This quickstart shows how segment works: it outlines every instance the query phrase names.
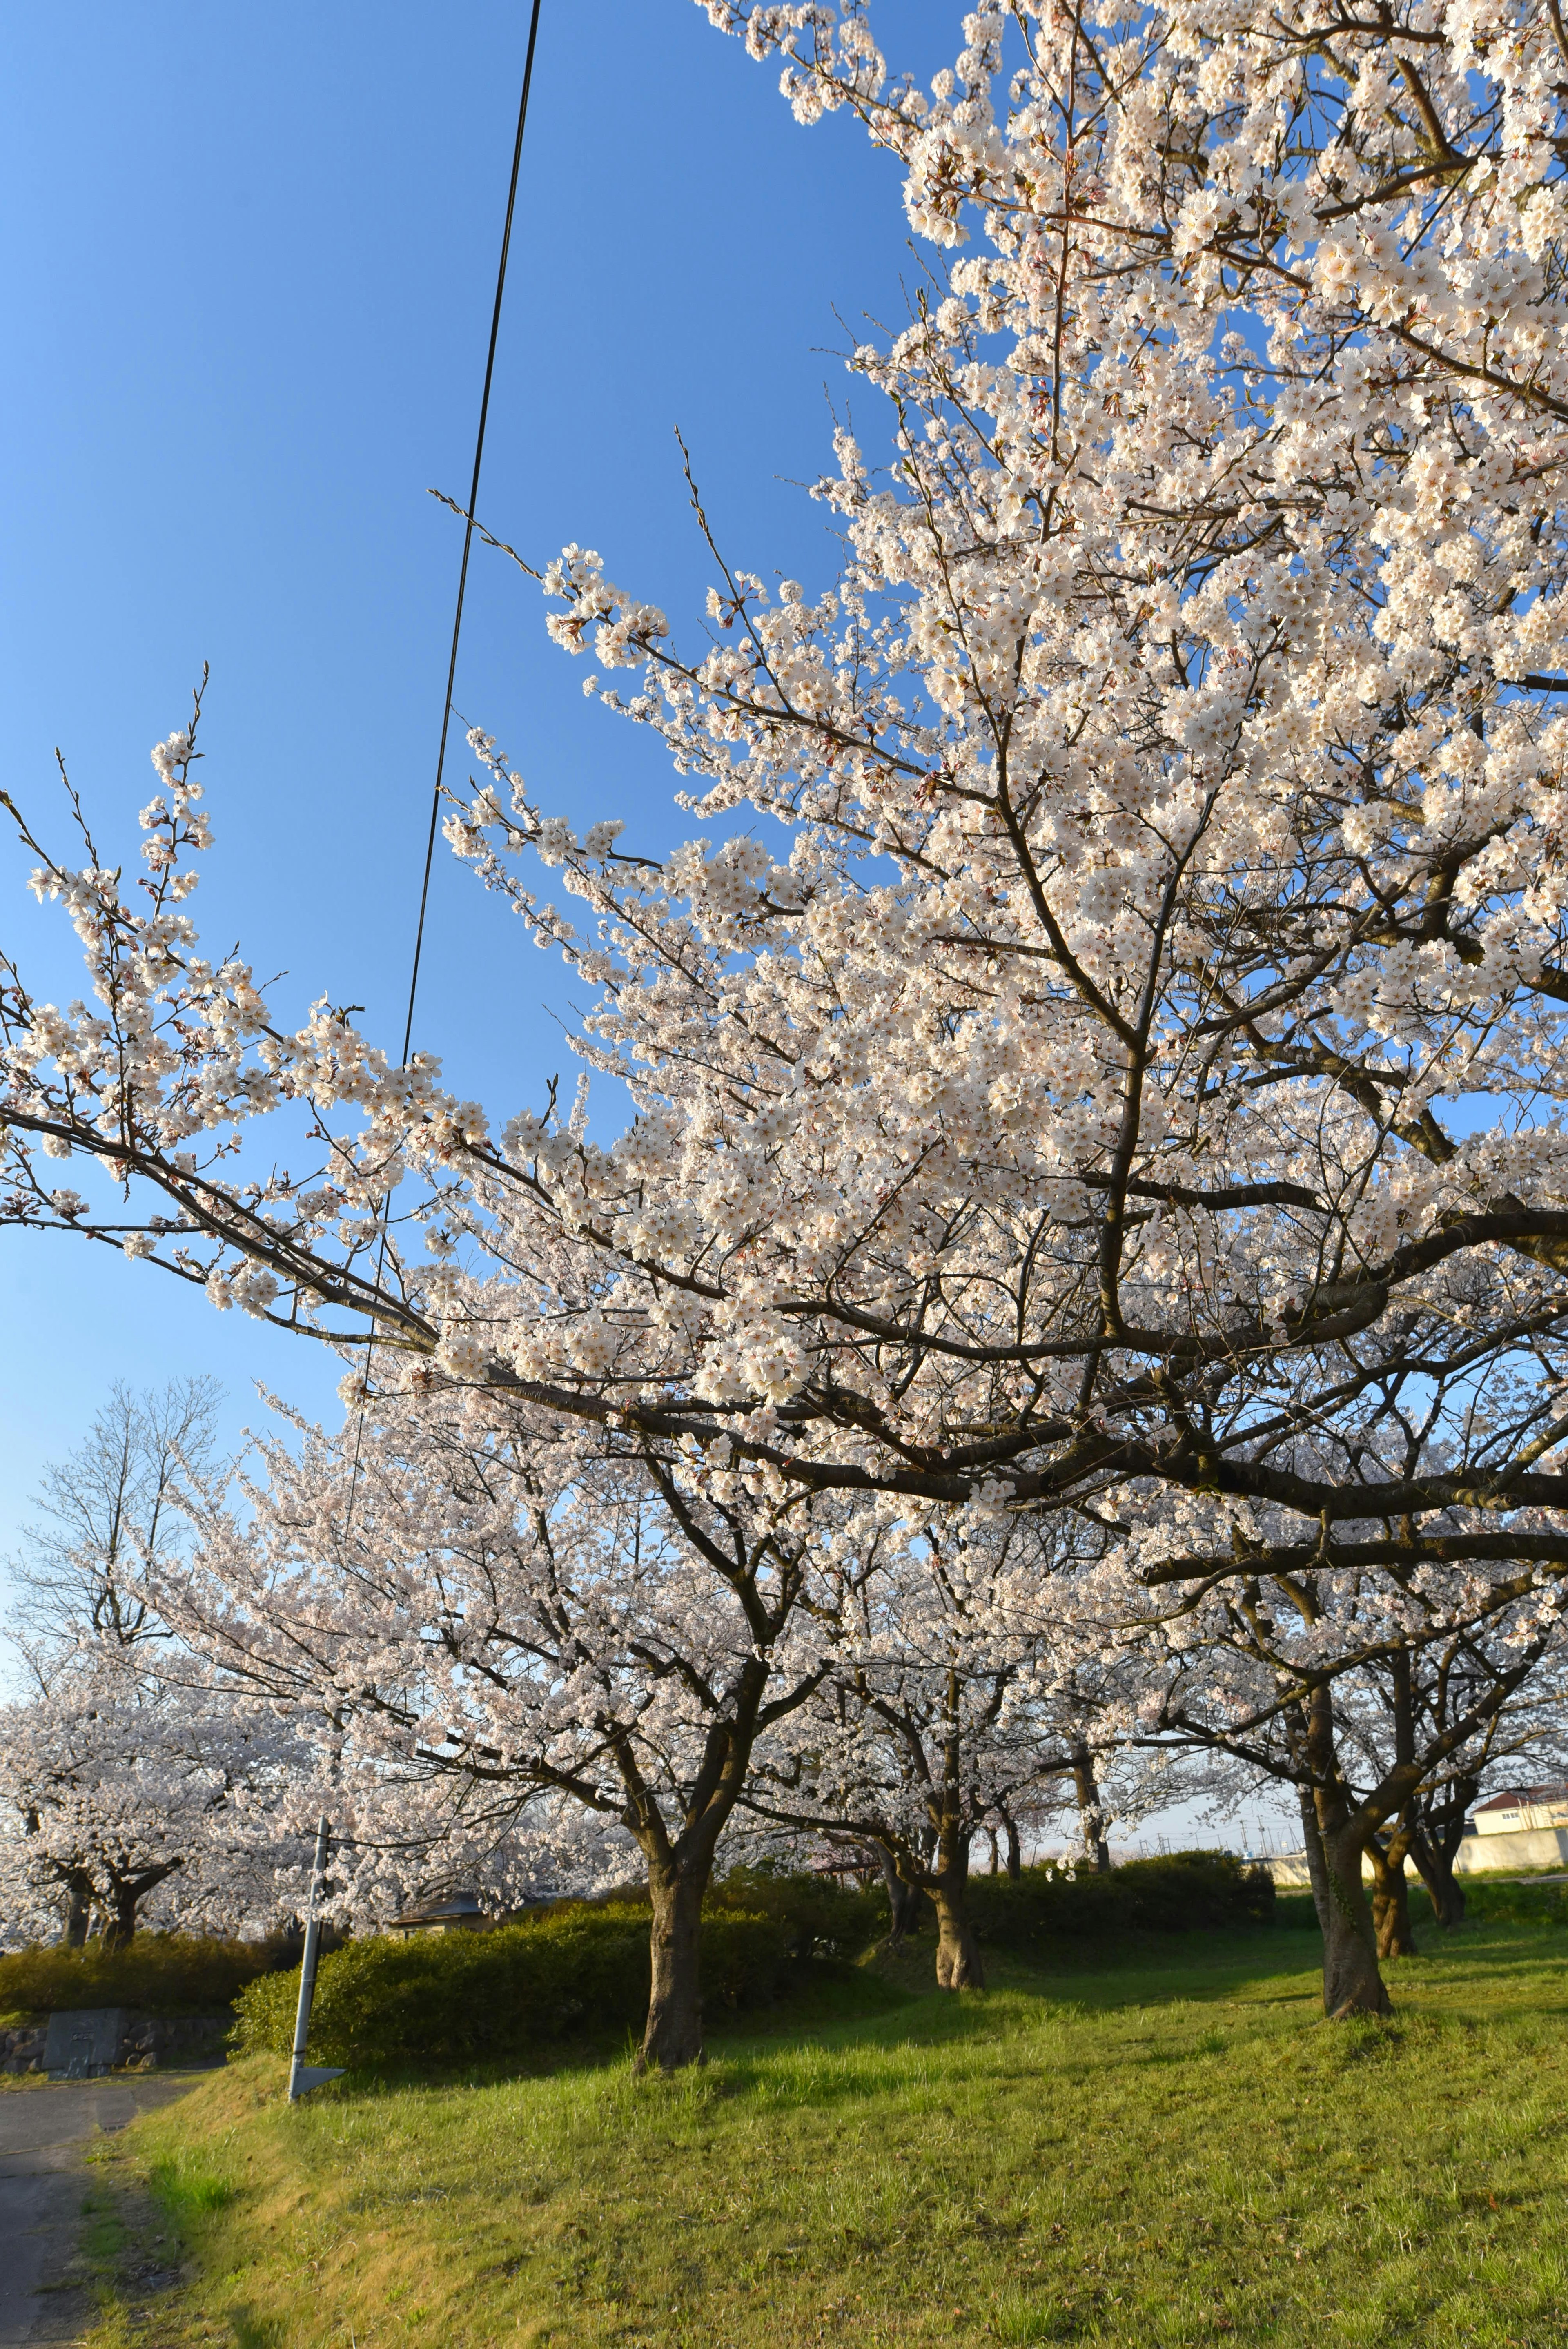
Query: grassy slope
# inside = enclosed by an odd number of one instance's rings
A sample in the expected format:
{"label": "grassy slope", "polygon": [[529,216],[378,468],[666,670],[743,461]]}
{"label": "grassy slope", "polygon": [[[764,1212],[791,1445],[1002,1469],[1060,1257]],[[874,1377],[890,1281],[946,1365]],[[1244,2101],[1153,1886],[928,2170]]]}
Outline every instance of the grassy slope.
{"label": "grassy slope", "polygon": [[634,2082],[622,2056],[491,2084],[328,2091],[290,2114],[273,2060],[251,2058],[136,2127],[108,2159],[129,2186],[150,2181],[189,2245],[194,2281],[150,2307],[122,2290],[93,2344],[232,2342],[237,2349],[378,2349],[392,2343],[467,2349],[500,2343],[795,2349],[795,2344],[1191,2343],[1497,2344],[1497,2349],[1567,2345],[1568,1951],[1561,1930],[1498,1925],[1422,1938],[1433,1954],[1390,1969],[1399,2016],[1392,2028],[1317,2024],[1316,1935],[1283,1930],[1199,1943],[1084,1974],[1009,1971],[985,1998],[913,1997],[894,2008],[717,2041],[705,2072],[671,2082]]}

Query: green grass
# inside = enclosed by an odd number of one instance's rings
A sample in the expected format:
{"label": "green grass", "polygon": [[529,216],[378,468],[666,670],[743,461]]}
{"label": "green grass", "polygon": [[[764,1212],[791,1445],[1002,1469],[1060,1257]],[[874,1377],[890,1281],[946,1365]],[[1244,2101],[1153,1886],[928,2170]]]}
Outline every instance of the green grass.
{"label": "green grass", "polygon": [[925,1993],[930,1946],[900,1964],[903,2001],[872,2012],[824,1989],[812,2018],[780,2013],[770,2031],[717,2039],[700,2074],[638,2082],[619,2054],[514,2075],[397,2086],[343,2083],[289,2112],[276,2058],[252,2056],[114,2140],[106,2168],[131,2194],[150,2185],[185,2247],[187,2282],[149,2302],[122,2291],[91,2343],[273,2349],[481,2349],[510,2342],[580,2349],[795,2349],[798,2344],[1109,2343],[1137,2349],[1200,2343],[1561,2349],[1568,2343],[1568,1984],[1563,1929],[1501,1920],[1420,1937],[1429,1954],[1388,1969],[1398,2014],[1391,2027],[1320,2023],[1315,1936],[1293,1927],[1183,1940],[1076,1972],[996,1963],[997,1988],[956,2001]]}

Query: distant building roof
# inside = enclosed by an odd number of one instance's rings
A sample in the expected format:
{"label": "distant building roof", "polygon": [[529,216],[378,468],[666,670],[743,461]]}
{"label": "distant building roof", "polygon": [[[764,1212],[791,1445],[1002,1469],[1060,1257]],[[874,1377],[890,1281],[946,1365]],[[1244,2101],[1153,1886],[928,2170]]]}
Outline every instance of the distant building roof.
{"label": "distant building roof", "polygon": [[466,1923],[478,1920],[482,1913],[478,1897],[470,1890],[463,1890],[444,1899],[418,1903],[390,1920],[392,1929],[432,1928],[442,1925]]}
{"label": "distant building roof", "polygon": [[1568,1801],[1568,1784],[1559,1783],[1507,1790],[1493,1795],[1472,1806],[1475,1812],[1513,1810],[1528,1805]]}

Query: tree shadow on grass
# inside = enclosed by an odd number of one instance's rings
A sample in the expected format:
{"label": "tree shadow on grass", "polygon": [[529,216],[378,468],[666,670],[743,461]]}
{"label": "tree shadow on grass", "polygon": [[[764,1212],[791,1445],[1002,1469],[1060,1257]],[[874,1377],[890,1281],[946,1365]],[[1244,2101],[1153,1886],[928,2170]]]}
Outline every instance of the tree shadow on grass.
{"label": "tree shadow on grass", "polygon": [[232,2333],[233,2349],[282,2349],[285,2337],[284,2325],[280,2320],[260,2317],[246,2306],[232,2306],[224,2313]]}
{"label": "tree shadow on grass", "polygon": [[[973,2041],[980,2066],[985,2046],[1038,2026],[1071,2027],[1076,2021],[1192,2009],[1225,2009],[1241,2019],[1255,2008],[1258,2026],[1272,2033],[1321,2022],[1321,1941],[1293,1925],[1233,1933],[1201,1932],[1109,1949],[986,1953],[993,1987],[984,1993],[942,1993],[931,1986],[932,1937],[913,1940],[896,1956],[861,1966],[823,1968],[806,1984],[761,2013],[709,2014],[706,2071],[645,2086],[706,2099],[752,2094],[789,2103],[853,2104],[911,2086],[923,2055]],[[1434,1923],[1422,1930],[1423,1948],[1456,1967],[1416,1958],[1390,1967],[1397,2018],[1466,2024],[1528,2014],[1546,2022],[1568,2013],[1562,1930],[1489,1922],[1444,1938]],[[520,2059],[352,2075],[324,2093],[329,2098],[467,2086],[478,2089],[594,2074],[620,2075],[634,2052],[624,2033],[539,2049]],[[1058,2045],[1047,2068],[1072,2068],[1071,2054]],[[1439,2010],[1426,2004],[1429,1991],[1441,1994]],[[1147,2060],[1179,2061],[1175,2052]]]}

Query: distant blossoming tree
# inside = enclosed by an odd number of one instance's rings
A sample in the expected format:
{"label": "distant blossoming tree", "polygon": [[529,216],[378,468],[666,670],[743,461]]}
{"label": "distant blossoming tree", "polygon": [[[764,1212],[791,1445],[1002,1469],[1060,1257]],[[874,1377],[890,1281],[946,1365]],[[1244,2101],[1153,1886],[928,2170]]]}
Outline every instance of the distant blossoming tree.
{"label": "distant blossoming tree", "polygon": [[703,2050],[698,1924],[720,1839],[746,1788],[758,1743],[810,1695],[824,1673],[822,1627],[834,1603],[830,1531],[776,1472],[724,1468],[694,1449],[666,1458],[518,1404],[499,1429],[492,1410],[442,1384],[377,1402],[338,1444],[307,1430],[299,1444],[267,1444],[264,1479],[249,1481],[237,1511],[209,1506],[198,1557],[161,1591],[169,1617],[236,1691],[333,1725],[350,1816],[350,1869],[430,1871],[460,1849],[501,1880],[529,1861],[571,1891],[624,1878],[635,1854],[645,1862],[651,1900],[651,1996],[641,2061],[668,2070],[698,2060]]}
{"label": "distant blossoming tree", "polygon": [[993,1520],[906,1511],[885,1498],[879,1506],[880,1539],[865,1539],[865,1518],[851,1522],[859,1539],[844,1545],[823,1673],[805,1703],[782,1723],[757,1764],[744,1802],[760,1816],[882,1856],[897,1932],[905,1916],[927,1895],[937,1917],[936,1982],[944,1990],[984,1987],[984,1961],[968,1913],[967,1886],[974,1839],[988,1824],[1057,1806],[1078,1750],[1091,1770],[1070,1687],[1064,1692],[1051,1590],[1064,1561],[1040,1550],[1051,1521],[998,1512]]}
{"label": "distant blossoming tree", "polygon": [[20,1599],[10,1630],[24,1692],[0,1709],[0,1890],[7,1934],[82,1943],[94,1930],[112,1947],[127,1943],[148,1916],[185,1928],[267,1925],[290,1906],[286,1870],[304,1857],[284,1823],[289,1791],[308,1765],[295,1728],[220,1691],[205,1663],[178,1644],[149,1590],[180,1577],[190,1540],[183,1480],[201,1472],[211,1447],[217,1389],[201,1379],[171,1381],[162,1392],[139,1396],[117,1386],[76,1453],[45,1472],[39,1506],[11,1578]]}

